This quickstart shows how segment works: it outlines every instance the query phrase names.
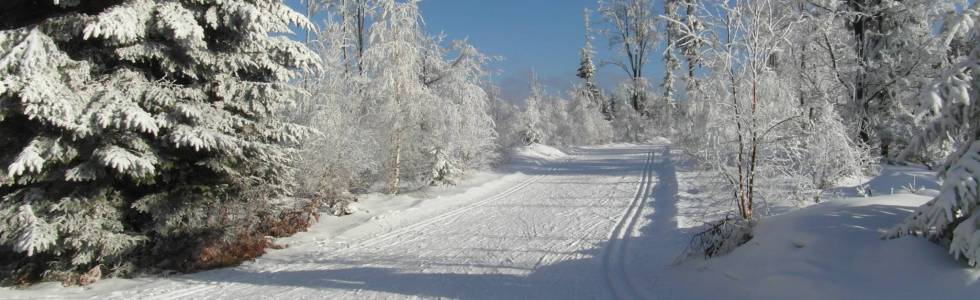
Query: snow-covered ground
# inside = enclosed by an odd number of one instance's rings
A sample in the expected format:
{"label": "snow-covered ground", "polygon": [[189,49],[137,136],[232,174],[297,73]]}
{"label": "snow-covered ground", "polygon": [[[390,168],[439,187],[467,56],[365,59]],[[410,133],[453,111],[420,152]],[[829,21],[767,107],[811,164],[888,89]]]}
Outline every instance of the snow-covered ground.
{"label": "snow-covered ground", "polygon": [[839,199],[765,219],[758,227],[756,238],[729,255],[706,261],[698,259],[675,263],[701,219],[715,215],[724,206],[706,202],[696,185],[699,175],[679,162],[667,143],[651,145],[622,144],[560,150],[538,144],[513,150],[513,161],[499,172],[474,174],[460,186],[433,188],[398,196],[368,195],[358,205],[358,213],[347,217],[326,217],[310,231],[278,241],[289,246],[242,266],[168,278],[107,279],[85,288],[62,288],[56,284],[43,284],[24,290],[2,289],[0,299],[79,298],[104,299],[376,299],[399,298],[527,299],[835,299],[974,299],[980,292],[980,273],[955,262],[941,248],[921,239],[879,240],[879,230],[893,225],[930,197],[902,192],[913,177],[925,195],[938,186],[930,173],[914,168],[889,167],[865,186],[875,198],[842,198],[857,195],[855,187],[840,188]]}
{"label": "snow-covered ground", "polygon": [[[968,269],[964,263],[954,261],[942,247],[920,238],[880,240],[881,232],[894,226],[910,214],[912,209],[930,200],[939,187],[934,173],[917,167],[885,166],[879,176],[855,180],[831,193],[826,197],[834,200],[796,210],[787,209],[791,202],[775,203],[776,211],[790,211],[763,220],[757,228],[753,240],[728,255],[707,260],[693,259],[670,265],[646,265],[644,270],[650,273],[649,288],[662,299],[980,299],[980,270]],[[653,226],[653,231],[667,232],[671,239],[641,238],[649,247],[667,251],[639,254],[662,258],[661,263],[684,248],[684,244],[696,228],[689,228],[694,221],[708,216],[719,217],[726,203],[712,203],[699,200],[695,182],[697,172],[687,170],[678,173],[684,183],[679,194],[679,220],[688,220],[673,231],[667,230],[668,226]]]}
{"label": "snow-covered ground", "polygon": [[919,238],[907,238],[895,240],[880,240],[880,231],[893,226],[907,216],[911,209],[927,201],[928,197],[911,194],[897,194],[863,199],[856,198],[827,202],[765,220],[757,229],[755,238],[729,255],[705,261],[689,261],[673,267],[655,280],[652,287],[664,299],[976,299],[980,296],[980,271],[967,269],[963,263],[956,262],[939,246]]}
{"label": "snow-covered ground", "polygon": [[612,298],[614,291],[628,290],[623,272],[621,237],[638,221],[633,210],[643,205],[644,194],[655,182],[649,168],[663,146],[624,146],[614,148],[576,149],[565,154],[555,149],[538,145],[514,151],[514,160],[502,173],[469,180],[461,187],[415,193],[391,198],[372,195],[359,204],[359,212],[352,217],[323,219],[312,231],[279,241],[289,245],[287,249],[275,250],[255,261],[242,266],[168,278],[114,279],[102,281],[85,288],[60,288],[51,283],[26,290],[1,290],[0,298],[212,299],[270,298],[363,299],[410,297],[511,299],[516,298]]}

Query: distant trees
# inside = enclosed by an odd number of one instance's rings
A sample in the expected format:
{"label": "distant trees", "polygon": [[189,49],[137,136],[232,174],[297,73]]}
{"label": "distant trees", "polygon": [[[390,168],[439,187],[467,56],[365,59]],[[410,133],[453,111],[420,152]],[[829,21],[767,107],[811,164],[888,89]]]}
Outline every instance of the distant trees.
{"label": "distant trees", "polygon": [[565,98],[548,93],[533,70],[529,76],[530,93],[526,99],[522,109],[508,103],[498,103],[495,114],[499,116],[497,123],[501,133],[501,142],[511,146],[516,144],[527,145],[538,143],[563,146],[568,145],[592,145],[610,142],[615,139],[612,123],[606,120],[601,108],[605,100],[595,100],[596,95],[603,96],[596,86],[589,86],[585,80],[570,90]]}
{"label": "distant trees", "polygon": [[658,16],[655,12],[652,0],[599,0],[599,7],[598,11],[607,27],[604,32],[611,45],[624,56],[624,61],[612,62],[621,68],[630,77],[630,95],[629,102],[633,109],[643,116],[649,115],[651,108],[648,103],[648,80],[644,75],[645,68],[657,46],[659,36],[657,32]]}

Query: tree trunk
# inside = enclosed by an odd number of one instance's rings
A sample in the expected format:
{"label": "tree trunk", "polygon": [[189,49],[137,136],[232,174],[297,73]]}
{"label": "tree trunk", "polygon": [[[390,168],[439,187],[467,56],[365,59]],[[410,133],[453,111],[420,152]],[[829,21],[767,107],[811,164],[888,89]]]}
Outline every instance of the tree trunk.
{"label": "tree trunk", "polygon": [[851,27],[855,40],[855,52],[857,53],[860,64],[858,73],[855,79],[855,90],[853,102],[854,112],[858,114],[857,118],[859,123],[858,132],[859,137],[862,143],[867,146],[872,146],[871,133],[871,108],[870,104],[871,100],[868,94],[869,87],[868,76],[873,57],[871,46],[875,37],[869,36],[869,32],[875,24],[874,24],[880,16],[872,16],[869,7],[873,5],[877,5],[879,0],[848,0],[849,7],[853,14],[857,15],[851,22]]}
{"label": "tree trunk", "polygon": [[758,134],[756,128],[756,116],[758,112],[757,80],[753,80],[752,85],[752,106],[751,110],[752,118],[752,123],[749,128],[751,133],[751,144],[750,163],[748,172],[747,205],[746,215],[745,219],[750,221],[753,217],[754,205],[754,187],[758,154]]}
{"label": "tree trunk", "polygon": [[397,194],[399,191],[400,178],[401,158],[401,152],[402,148],[401,141],[401,130],[397,128],[395,135],[393,139],[394,149],[392,156],[391,167],[388,180],[387,189],[387,194]]}

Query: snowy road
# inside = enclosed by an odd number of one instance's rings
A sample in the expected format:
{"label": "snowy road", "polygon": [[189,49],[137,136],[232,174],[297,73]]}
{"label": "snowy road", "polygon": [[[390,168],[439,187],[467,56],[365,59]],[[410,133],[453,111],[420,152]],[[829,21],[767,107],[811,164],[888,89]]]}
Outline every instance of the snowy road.
{"label": "snowy road", "polygon": [[[659,180],[665,170],[672,172],[669,154],[665,146],[617,146],[579,149],[562,159],[519,167],[524,175],[506,177],[508,181],[477,199],[443,211],[433,217],[421,218],[394,230],[368,235],[349,243],[304,242],[291,244],[288,249],[275,251],[256,261],[242,266],[161,280],[152,280],[120,289],[94,289],[76,296],[127,299],[356,299],[423,298],[503,299],[628,299],[651,298],[643,282],[649,279],[631,276],[630,268],[640,264],[630,263],[637,246],[630,244],[631,237],[639,235],[641,219],[660,205],[653,205]],[[672,195],[666,194],[663,200],[673,201]]]}

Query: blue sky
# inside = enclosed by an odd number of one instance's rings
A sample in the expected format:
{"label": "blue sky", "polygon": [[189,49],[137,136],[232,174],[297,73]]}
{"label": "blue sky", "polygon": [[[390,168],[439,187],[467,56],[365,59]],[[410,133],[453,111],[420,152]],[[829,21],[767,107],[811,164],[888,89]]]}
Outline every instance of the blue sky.
{"label": "blue sky", "polygon": [[[584,40],[583,9],[588,8],[593,10],[597,7],[596,0],[423,0],[420,5],[427,31],[432,34],[445,33],[450,40],[465,39],[488,55],[499,56],[504,59],[490,66],[499,72],[494,81],[501,86],[505,98],[516,100],[524,98],[528,94],[527,77],[532,67],[551,94],[564,93],[577,79],[575,75],[579,59],[579,52]],[[609,90],[623,78],[623,71],[612,65],[601,67],[599,75],[600,85]],[[613,54],[606,41],[598,33],[598,28],[594,28],[594,45],[598,53],[597,62],[610,59]],[[651,81],[660,82],[659,75],[663,67],[659,57],[652,57],[647,74],[651,74]],[[289,4],[299,9],[298,0],[286,0]],[[598,15],[593,15],[593,23],[599,19]]]}

